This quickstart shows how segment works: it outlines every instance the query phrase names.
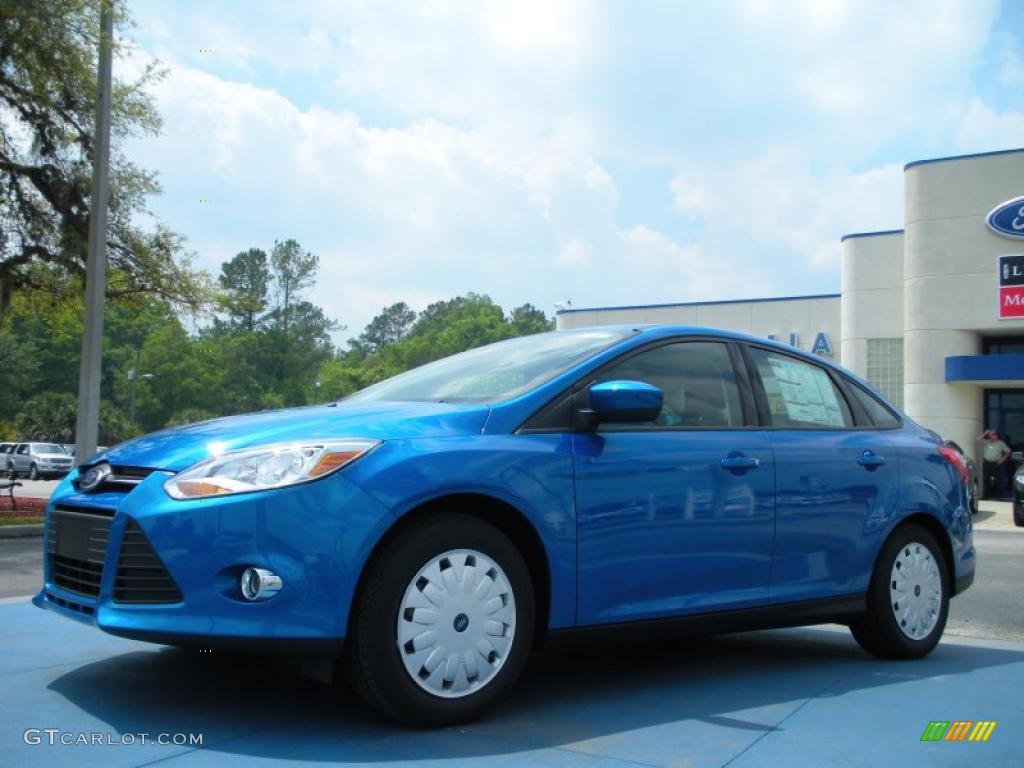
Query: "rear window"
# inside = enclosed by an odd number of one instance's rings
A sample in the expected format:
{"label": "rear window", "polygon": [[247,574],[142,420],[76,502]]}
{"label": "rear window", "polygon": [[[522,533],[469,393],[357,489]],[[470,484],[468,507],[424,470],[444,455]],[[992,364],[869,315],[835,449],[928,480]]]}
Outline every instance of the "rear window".
{"label": "rear window", "polygon": [[847,379],[849,387],[858,403],[862,406],[875,426],[881,428],[891,428],[900,426],[900,419],[894,414],[875,397],[859,385]]}

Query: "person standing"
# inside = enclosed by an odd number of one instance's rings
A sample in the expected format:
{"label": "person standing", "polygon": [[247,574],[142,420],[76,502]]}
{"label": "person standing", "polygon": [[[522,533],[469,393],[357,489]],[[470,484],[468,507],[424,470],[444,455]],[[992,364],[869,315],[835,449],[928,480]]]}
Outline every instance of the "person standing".
{"label": "person standing", "polygon": [[986,491],[985,498],[996,498],[1000,500],[1004,498],[1007,485],[1006,471],[1007,467],[1006,462],[1011,454],[1011,450],[1007,444],[999,438],[997,431],[993,429],[986,429],[976,440],[982,444],[982,451],[984,464]]}

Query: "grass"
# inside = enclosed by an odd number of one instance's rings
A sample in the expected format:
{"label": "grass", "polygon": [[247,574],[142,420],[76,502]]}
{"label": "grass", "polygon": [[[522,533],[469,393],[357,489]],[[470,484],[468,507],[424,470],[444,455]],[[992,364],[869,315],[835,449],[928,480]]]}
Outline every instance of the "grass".
{"label": "grass", "polygon": [[43,523],[43,515],[37,515],[35,516],[24,516],[0,517],[0,526],[26,524]]}

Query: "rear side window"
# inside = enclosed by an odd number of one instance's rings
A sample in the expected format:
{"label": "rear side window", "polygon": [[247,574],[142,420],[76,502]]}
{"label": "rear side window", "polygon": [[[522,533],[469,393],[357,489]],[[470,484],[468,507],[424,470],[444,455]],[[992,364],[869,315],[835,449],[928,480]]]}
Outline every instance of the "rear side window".
{"label": "rear side window", "polygon": [[646,426],[674,427],[723,428],[744,426],[739,387],[727,346],[717,342],[681,342],[664,345],[638,353],[604,371],[598,378],[599,382],[617,380],[632,380],[645,382],[659,388],[663,395],[663,408],[658,418]]}
{"label": "rear side window", "polygon": [[875,426],[881,428],[892,428],[900,426],[900,420],[876,398],[857,384],[847,379],[850,390],[857,401],[864,409]]}
{"label": "rear side window", "polygon": [[767,397],[771,426],[800,428],[813,427],[842,428],[852,426],[853,422],[849,408],[843,396],[836,388],[827,372],[822,368],[795,358],[758,348],[750,348],[753,358]]}

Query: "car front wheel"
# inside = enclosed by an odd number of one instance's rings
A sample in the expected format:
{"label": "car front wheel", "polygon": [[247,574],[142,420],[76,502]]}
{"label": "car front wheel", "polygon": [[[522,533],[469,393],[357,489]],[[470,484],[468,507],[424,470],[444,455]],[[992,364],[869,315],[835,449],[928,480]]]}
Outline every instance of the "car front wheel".
{"label": "car front wheel", "polygon": [[347,669],[354,688],[367,702],[385,715],[413,725],[442,726],[463,723],[476,718],[512,687],[525,664],[534,636],[534,593],[529,571],[518,549],[501,531],[483,520],[462,514],[444,514],[421,519],[404,528],[370,563],[355,606],[348,638]]}
{"label": "car front wheel", "polygon": [[39,473],[38,468],[36,464],[32,464],[29,471],[28,476],[29,479],[34,481],[39,479]]}
{"label": "car front wheel", "polygon": [[1015,491],[1012,503],[1012,517],[1015,526],[1024,527],[1024,499],[1023,501]]}
{"label": "car front wheel", "polygon": [[940,548],[932,534],[918,524],[907,524],[897,529],[883,547],[876,563],[867,597],[867,612],[849,625],[853,636],[866,651],[883,658],[908,659],[924,657],[934,649],[942,635],[947,619],[949,603],[949,580]]}

